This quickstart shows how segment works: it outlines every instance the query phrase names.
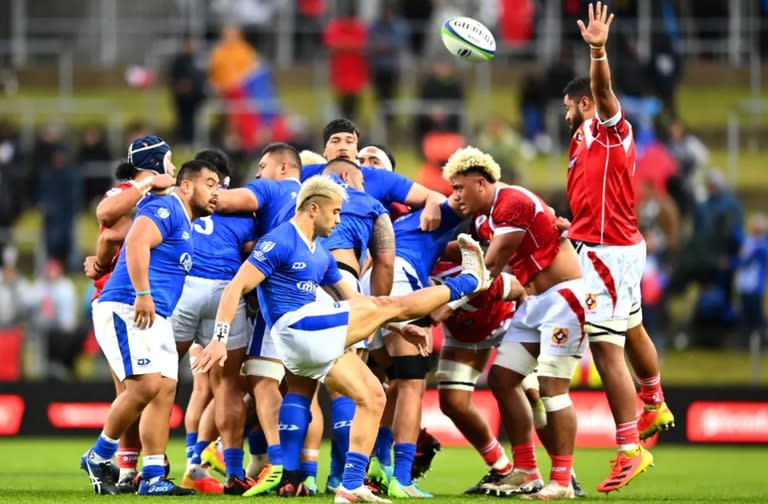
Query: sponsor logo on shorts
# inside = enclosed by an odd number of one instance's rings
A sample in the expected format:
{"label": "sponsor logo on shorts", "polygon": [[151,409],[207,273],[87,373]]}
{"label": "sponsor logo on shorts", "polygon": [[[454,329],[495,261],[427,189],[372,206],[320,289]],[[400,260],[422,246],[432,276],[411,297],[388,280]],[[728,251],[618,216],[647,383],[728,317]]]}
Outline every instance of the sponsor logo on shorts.
{"label": "sponsor logo on shorts", "polygon": [[569,332],[567,328],[554,328],[552,335],[552,342],[554,345],[561,346],[567,344]]}
{"label": "sponsor logo on shorts", "polygon": [[594,311],[597,307],[597,295],[593,293],[588,293],[585,298],[585,304],[587,309],[591,311]]}
{"label": "sponsor logo on shorts", "polygon": [[152,361],[148,358],[140,358],[138,359],[137,360],[137,365],[140,366],[146,366],[150,364],[151,362]]}
{"label": "sponsor logo on shorts", "polygon": [[299,290],[310,293],[314,293],[317,288],[317,283],[311,280],[307,280],[305,281],[297,282],[296,285]]}
{"label": "sponsor logo on shorts", "polygon": [[297,270],[302,270],[306,268],[306,263],[304,262],[294,262],[292,266],[292,269]]}
{"label": "sponsor logo on shorts", "polygon": [[261,243],[260,247],[259,247],[262,252],[267,253],[271,251],[275,246],[275,242],[271,241],[265,241]]}

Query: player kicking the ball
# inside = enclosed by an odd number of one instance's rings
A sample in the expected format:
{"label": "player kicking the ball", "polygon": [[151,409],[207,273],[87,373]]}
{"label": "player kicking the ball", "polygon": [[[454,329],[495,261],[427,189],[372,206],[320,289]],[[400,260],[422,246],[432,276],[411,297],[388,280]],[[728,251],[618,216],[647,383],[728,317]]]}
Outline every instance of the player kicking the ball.
{"label": "player kicking the ball", "polygon": [[[370,297],[359,295],[351,284],[343,280],[336,264],[329,252],[316,242],[317,236],[328,236],[340,220],[341,205],[346,196],[344,189],[327,177],[313,177],[304,183],[298,196],[295,218],[263,236],[222,296],[213,340],[196,360],[196,370],[205,372],[216,363],[222,365],[226,357],[226,343],[229,327],[241,296],[257,287],[266,322],[270,326],[279,353],[290,375],[323,381],[329,388],[350,397],[357,405],[350,433],[350,449],[347,453],[342,482],[336,490],[335,503],[367,501],[385,503],[390,501],[375,496],[363,482],[385,400],[383,387],[355,352],[344,352],[346,348],[365,338],[387,322],[411,320],[426,315],[443,304],[488,286],[488,278],[479,246],[469,238],[462,250],[464,273],[447,280],[445,285],[420,290],[405,296],[391,297]],[[404,325],[401,330],[405,337],[426,350],[426,333],[413,325]],[[345,301],[330,303],[316,301],[316,290],[320,285]]]}

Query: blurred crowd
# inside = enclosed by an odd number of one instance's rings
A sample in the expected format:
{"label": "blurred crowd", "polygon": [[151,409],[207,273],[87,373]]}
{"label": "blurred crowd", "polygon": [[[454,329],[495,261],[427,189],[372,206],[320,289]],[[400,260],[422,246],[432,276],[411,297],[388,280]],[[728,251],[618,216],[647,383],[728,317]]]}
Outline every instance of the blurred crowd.
{"label": "blurred crowd", "polygon": [[[635,188],[638,195],[637,213],[649,247],[643,284],[644,320],[659,349],[693,346],[747,348],[752,334],[764,334],[764,300],[768,243],[768,222],[762,214],[746,215],[741,202],[720,171],[710,163],[708,148],[678,116],[676,94],[684,72],[672,16],[654,38],[650,57],[641,60],[631,37],[619,34],[609,41],[615,89],[636,133],[637,157]],[[318,28],[297,36],[296,51],[307,60],[323,45],[328,56],[328,85],[335,97],[336,115],[359,119],[361,96],[370,87],[376,99],[378,115],[389,128],[400,112],[390,107],[403,88],[403,58],[415,55],[429,62],[411,90],[417,101],[408,132],[392,142],[415,148],[423,160],[416,175],[420,183],[448,194],[451,188],[440,176],[442,165],[456,149],[470,143],[493,155],[502,167],[505,182],[525,184],[529,161],[536,155],[560,152],[569,139],[562,111],[562,90],[568,81],[585,70],[574,64],[583,45],[568,38],[558,58],[549,65],[523,76],[518,95],[521,115],[516,125],[495,114],[474,127],[466,123],[467,92],[454,60],[436,50],[437,38],[431,40],[424,27],[460,12],[454,2],[378,2],[375,10],[363,3],[340,1],[332,16],[325,0],[302,0],[297,3],[301,23]],[[0,280],[0,339],[6,349],[25,334],[26,373],[58,379],[72,375],[77,355],[98,353],[89,334],[89,292],[79,294],[72,279],[81,275],[82,252],[77,245],[77,219],[113,185],[113,171],[123,153],[109,144],[103,125],[89,125],[76,130],[55,123],[42,126],[31,149],[24,149],[14,122],[0,117],[0,245],[2,265]],[[206,100],[217,99],[222,107],[209,137],[211,144],[226,151],[234,162],[233,185],[247,177],[256,152],[268,142],[287,141],[301,150],[318,147],[305,118],[286,116],[268,63],[258,49],[271,42],[260,30],[261,22],[250,22],[245,29],[223,22],[209,51],[186,39],[167,66],[167,80],[176,112],[173,131],[162,133],[173,142],[175,151],[194,144],[199,137],[199,111]],[[494,27],[501,41],[510,46],[531,40],[537,27],[534,1],[478,2],[472,14]],[[28,210],[37,210],[41,220],[42,265],[33,277],[23,274],[11,229]],[[151,131],[141,123],[126,125],[124,144]],[[569,216],[565,193],[557,192],[548,198],[560,215]],[[581,15],[581,0],[563,2],[565,14],[575,19]],[[266,9],[256,18],[269,21],[274,2],[259,2]],[[692,299],[693,310],[681,310],[674,299]],[[232,12],[234,2],[213,2],[214,7]]]}

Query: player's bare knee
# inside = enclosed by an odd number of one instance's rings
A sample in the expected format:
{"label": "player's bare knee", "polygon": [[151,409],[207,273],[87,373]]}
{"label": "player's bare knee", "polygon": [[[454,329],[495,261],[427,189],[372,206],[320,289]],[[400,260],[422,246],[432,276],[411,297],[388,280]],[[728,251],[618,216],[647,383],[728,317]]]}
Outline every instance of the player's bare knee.
{"label": "player's bare knee", "polygon": [[[503,387],[516,386],[521,384],[525,376],[533,372],[537,364],[537,360],[521,343],[515,342],[505,342],[500,345],[498,349],[497,356],[492,371],[494,375],[494,381],[497,387]],[[489,374],[489,383],[490,385],[491,379]]]}
{"label": "player's bare knee", "polygon": [[142,375],[126,380],[126,392],[132,395],[136,400],[145,405],[149,403],[160,391],[162,383],[160,374],[154,374],[152,375]]}
{"label": "player's bare knee", "polygon": [[471,392],[463,390],[451,389],[439,389],[439,403],[441,411],[450,418],[454,418],[460,416],[468,411],[471,403]]}

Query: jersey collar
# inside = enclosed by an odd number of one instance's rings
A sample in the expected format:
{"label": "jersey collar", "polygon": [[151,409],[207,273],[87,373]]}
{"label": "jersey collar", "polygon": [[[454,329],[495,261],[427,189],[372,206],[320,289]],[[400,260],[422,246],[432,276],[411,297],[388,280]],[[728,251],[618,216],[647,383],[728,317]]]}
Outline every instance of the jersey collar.
{"label": "jersey collar", "polygon": [[187,212],[187,210],[184,204],[176,192],[174,191],[171,195],[171,196],[176,198],[178,201],[182,209],[187,220],[190,224],[191,226],[191,220],[190,216]]}
{"label": "jersey collar", "polygon": [[296,224],[294,219],[293,218],[289,220],[291,221],[290,222],[294,227],[298,235],[301,239],[306,245],[310,251],[310,252],[314,253],[316,248],[316,241],[315,244],[311,244],[307,238],[303,234]]}

